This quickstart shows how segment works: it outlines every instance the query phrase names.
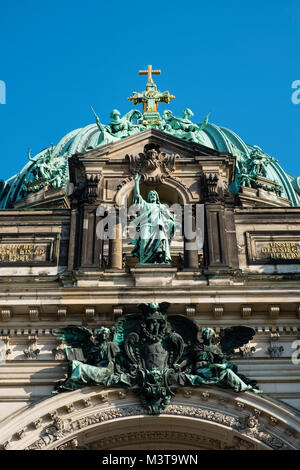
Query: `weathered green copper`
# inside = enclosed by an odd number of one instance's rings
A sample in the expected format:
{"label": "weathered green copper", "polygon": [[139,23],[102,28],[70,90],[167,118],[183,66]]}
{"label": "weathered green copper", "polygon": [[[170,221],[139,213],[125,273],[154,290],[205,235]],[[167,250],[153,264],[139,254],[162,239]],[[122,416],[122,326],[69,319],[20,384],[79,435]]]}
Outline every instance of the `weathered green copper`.
{"label": "weathered green copper", "polygon": [[[53,331],[53,334],[68,346],[65,350],[67,358],[76,357],[70,363],[68,378],[58,384],[54,393],[75,390],[89,385],[120,386],[128,387],[138,394],[142,403],[150,414],[159,414],[170,402],[172,396],[176,394],[176,386],[189,386],[214,385],[240,392],[248,390],[257,393],[262,393],[257,389],[256,382],[238,373],[237,366],[227,360],[234,350],[246,343],[254,336],[255,332],[253,328],[242,326],[226,328],[222,331],[220,345],[215,345],[215,332],[210,328],[204,329],[202,335],[203,343],[198,340],[199,328],[190,318],[179,315],[165,316],[169,303],[152,303],[138,305],[142,313],[128,314],[120,317],[111,328],[100,327],[94,334],[87,328],[75,326],[64,327]],[[75,359],[78,354],[81,360]]]}
{"label": "weathered green copper", "polygon": [[206,117],[202,124],[197,125],[193,123],[188,119],[194,115],[192,111],[187,107],[183,112],[183,117],[181,118],[173,116],[172,112],[169,110],[164,111],[162,116],[166,124],[161,128],[166,132],[183,139],[187,141],[190,141],[198,143],[203,143],[202,141],[200,132],[207,126],[209,114]]}
{"label": "weathered green copper", "polygon": [[[113,143],[123,138],[130,136],[154,126],[154,121],[150,123],[149,118],[150,112],[147,112],[148,118],[141,120],[142,116],[138,110],[131,110],[121,118],[119,110],[113,110],[109,116],[113,119],[108,126],[101,123],[99,118],[95,112],[96,123],[99,130],[99,136],[95,145],[86,147],[86,150]],[[164,123],[160,118],[158,112],[159,121],[156,115],[155,120],[156,128],[163,131],[185,140],[203,144],[203,139],[200,132],[205,128],[208,122],[209,113],[200,125],[193,124],[188,118],[193,116],[193,112],[188,108],[183,111],[183,118],[173,116],[172,111],[166,110],[162,116]]]}
{"label": "weathered green copper", "polygon": [[246,162],[244,166],[243,166],[239,175],[239,181],[240,187],[249,187],[257,189],[263,189],[267,191],[274,192],[277,196],[281,196],[283,189],[281,185],[277,183],[271,186],[265,183],[264,180],[267,176],[267,168],[269,164],[276,161],[276,160],[263,152],[258,146],[254,146],[250,154],[250,158]]}
{"label": "weathered green copper", "polygon": [[21,192],[22,197],[26,197],[29,193],[37,191],[48,185],[56,189],[62,187],[66,183],[68,176],[68,160],[63,156],[53,158],[54,145],[51,143],[51,147],[44,152],[38,159],[31,158],[29,149],[28,153],[28,157],[31,162],[33,162],[33,168],[31,172],[27,174],[22,183]]}
{"label": "weathered green copper", "polygon": [[[193,357],[194,365],[191,375],[186,374],[187,379],[191,382],[192,385],[200,384],[217,385],[224,388],[230,388],[237,392],[251,390],[257,393],[261,392],[256,388],[256,382],[249,379],[242,375],[237,373],[237,367],[233,362],[228,362],[225,355],[222,351],[220,347],[214,344],[215,333],[212,328],[205,328],[202,333],[203,342],[200,347],[193,349]],[[241,334],[245,334],[243,329],[248,327],[239,327]],[[248,337],[248,330],[246,330],[246,340]]]}
{"label": "weathered green copper", "polygon": [[157,110],[157,103],[162,102],[168,102],[172,97],[168,92],[160,93],[157,89],[152,79],[152,75],[161,73],[148,66],[148,70],[139,72],[148,75],[148,79],[145,92],[139,93],[134,92],[130,100],[137,104],[142,102],[144,116],[137,110],[133,110],[121,117],[117,110],[113,110],[111,114],[112,121],[107,125],[102,124],[96,114],[96,123],[70,132],[65,136],[54,146],[40,152],[24,166],[20,172],[6,181],[0,180],[0,209],[14,207],[15,203],[33,193],[46,187],[65,188],[68,180],[68,160],[72,155],[82,153],[88,150],[116,142],[122,139],[143,131],[150,127],[154,127],[181,139],[201,144],[221,152],[228,152],[236,157],[235,180],[228,188],[235,194],[239,192],[241,187],[247,187],[266,190],[291,201],[293,206],[299,206],[300,194],[300,188],[295,178],[284,171],[277,162],[255,146],[248,145],[236,134],[230,130],[208,122],[208,115],[199,126],[191,121],[192,112],[188,107],[183,113],[183,117],[174,116],[170,110],[165,111],[161,118]]}
{"label": "weathered green copper", "polygon": [[148,193],[147,201],[144,200],[140,194],[139,185],[141,175],[135,173],[135,180],[133,202],[137,207],[139,214],[135,219],[133,223],[139,230],[138,235],[132,242],[135,246],[132,252],[134,256],[138,257],[140,263],[161,263],[166,264],[171,263],[170,246],[170,239],[174,236],[175,228],[174,218],[166,206],[160,203],[159,196],[157,192],[153,190]]}
{"label": "weathered green copper", "polygon": [[113,120],[107,125],[103,125],[100,120],[97,114],[93,111],[95,115],[96,121],[97,126],[99,130],[99,136],[96,145],[87,147],[86,151],[87,150],[112,143],[146,129],[147,128],[139,124],[134,123],[134,120],[137,121],[141,119],[142,115],[138,110],[132,110],[127,113],[120,119],[120,113],[116,108],[111,112],[110,116]]}

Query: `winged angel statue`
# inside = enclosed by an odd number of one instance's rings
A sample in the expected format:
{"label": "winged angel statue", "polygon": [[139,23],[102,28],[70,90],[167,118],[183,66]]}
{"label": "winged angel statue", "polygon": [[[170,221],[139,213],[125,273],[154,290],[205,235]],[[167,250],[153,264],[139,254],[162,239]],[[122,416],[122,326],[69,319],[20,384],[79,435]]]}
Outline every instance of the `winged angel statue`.
{"label": "winged angel statue", "polygon": [[171,398],[176,392],[176,386],[189,386],[214,385],[219,387],[232,389],[236,392],[251,391],[255,393],[262,393],[258,388],[256,382],[239,373],[236,365],[229,360],[235,349],[249,342],[255,334],[254,328],[243,326],[234,326],[223,330],[220,335],[220,342],[217,344],[215,331],[211,328],[203,328],[201,340],[197,339],[201,331],[194,321],[182,315],[165,315],[169,304],[152,302],[138,305],[141,313],[122,315],[111,328],[101,327],[93,332],[86,327],[70,326],[54,330],[53,334],[66,345],[65,353],[70,362],[68,377],[57,385],[55,393],[81,388],[88,385],[117,386],[129,387],[139,395],[142,403],[148,410],[150,414],[159,414],[170,402]]}

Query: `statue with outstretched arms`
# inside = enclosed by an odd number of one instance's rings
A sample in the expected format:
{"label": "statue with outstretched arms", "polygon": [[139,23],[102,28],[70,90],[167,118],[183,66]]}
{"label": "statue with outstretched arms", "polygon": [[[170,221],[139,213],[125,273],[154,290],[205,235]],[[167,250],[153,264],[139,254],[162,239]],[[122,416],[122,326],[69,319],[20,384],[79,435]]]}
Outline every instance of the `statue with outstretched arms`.
{"label": "statue with outstretched arms", "polygon": [[170,212],[166,205],[160,203],[159,196],[155,190],[151,190],[148,194],[147,201],[142,198],[139,187],[141,176],[138,172],[135,176],[133,203],[136,207],[139,214],[132,223],[135,227],[139,229],[134,240],[132,242],[135,246],[132,252],[133,255],[139,258],[139,263],[153,263],[168,264],[171,262],[170,249],[170,243],[175,231],[175,224],[173,215]]}

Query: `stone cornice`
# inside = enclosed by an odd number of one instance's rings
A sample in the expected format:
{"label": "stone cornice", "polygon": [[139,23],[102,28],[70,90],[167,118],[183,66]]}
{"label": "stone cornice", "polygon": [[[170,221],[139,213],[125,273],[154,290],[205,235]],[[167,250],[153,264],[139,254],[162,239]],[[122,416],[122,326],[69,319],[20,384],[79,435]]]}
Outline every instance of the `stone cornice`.
{"label": "stone cornice", "polygon": [[[171,425],[174,432],[178,426],[192,426],[196,419],[199,423],[197,427],[200,431],[203,425],[216,426],[216,430],[220,426],[229,431],[236,437],[258,444],[260,448],[285,449],[296,449],[300,433],[300,418],[294,414],[282,404],[248,392],[238,395],[229,391],[221,391],[213,387],[205,387],[197,389],[179,389],[178,395],[159,417],[148,416],[145,410],[140,406],[134,393],[121,389],[104,390],[99,387],[89,387],[82,390],[58,395],[37,404],[33,407],[16,413],[2,424],[1,435],[1,444],[3,449],[55,449],[74,438],[84,443],[84,437],[89,429],[96,430],[98,436],[108,437],[109,431],[114,423],[119,423],[117,427],[122,428],[122,422],[130,418],[131,426],[136,417],[141,424],[141,419],[155,428],[159,424],[160,428],[165,420]],[[109,422],[111,423],[109,429],[104,426]]]}

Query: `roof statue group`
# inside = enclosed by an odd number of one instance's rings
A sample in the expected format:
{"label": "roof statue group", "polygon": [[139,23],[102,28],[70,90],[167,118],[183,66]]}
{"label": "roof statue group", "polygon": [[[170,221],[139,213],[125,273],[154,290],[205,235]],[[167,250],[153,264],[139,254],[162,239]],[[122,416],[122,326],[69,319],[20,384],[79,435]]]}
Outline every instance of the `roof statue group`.
{"label": "roof statue group", "polygon": [[202,331],[202,342],[198,340],[199,328],[190,318],[179,315],[167,315],[168,304],[153,302],[149,304],[140,304],[138,307],[141,313],[122,315],[111,328],[101,327],[94,332],[84,327],[70,326],[54,330],[53,334],[67,346],[65,350],[67,357],[75,357],[78,353],[81,360],[74,359],[70,363],[68,377],[63,381],[59,382],[54,393],[70,391],[93,385],[125,387],[132,389],[140,398],[142,404],[150,414],[160,414],[175,395],[178,386],[198,387],[202,385],[213,385],[238,392],[249,391],[256,393],[263,393],[257,389],[256,382],[239,373],[236,365],[228,360],[234,351],[252,339],[255,333],[253,327],[237,326],[226,328],[221,332],[219,345],[214,330],[206,327]]}
{"label": "roof statue group", "polygon": [[[148,64],[148,69],[139,73],[148,77],[145,90],[141,92],[134,92],[128,99],[136,105],[141,103],[143,107],[142,113],[135,108],[122,116],[116,108],[110,114],[111,122],[105,126],[93,109],[97,125],[90,125],[85,128],[70,132],[56,147],[52,145],[31,159],[29,151],[29,162],[19,174],[7,181],[0,180],[0,208],[6,208],[13,207],[14,203],[40,190],[65,188],[68,181],[68,159],[75,153],[82,153],[112,143],[141,132],[149,128],[155,128],[185,141],[203,145],[234,154],[237,158],[235,182],[231,184],[230,188],[235,194],[243,187],[260,189],[291,199],[295,205],[297,198],[288,176],[282,185],[282,171],[276,163],[276,160],[266,154],[258,147],[247,146],[240,138],[230,131],[208,123],[209,112],[202,123],[196,124],[192,122],[193,112],[188,107],[183,111],[182,117],[174,116],[171,110],[166,110],[160,115],[158,111],[158,104],[162,102],[167,104],[175,97],[167,91],[160,93],[151,75],[160,74],[160,70],[152,70],[152,66]],[[236,146],[238,138],[240,141],[239,148]],[[272,173],[276,166],[275,179]],[[225,148],[219,148],[221,144]]]}
{"label": "roof statue group", "polygon": [[262,178],[267,178],[267,167],[271,162],[275,162],[276,160],[263,152],[258,146],[253,146],[253,149],[251,153],[251,159],[243,166],[239,176],[240,182],[240,187],[249,187],[265,189],[265,190],[273,192],[278,196],[281,196],[282,192],[282,186],[277,183],[271,186],[263,182]]}
{"label": "roof statue group", "polygon": [[183,111],[183,118],[175,117],[170,110],[165,110],[162,115],[163,120],[157,120],[152,122],[143,120],[143,115],[137,110],[130,111],[120,118],[120,112],[116,109],[113,110],[110,115],[112,121],[107,125],[103,125],[95,112],[96,121],[99,131],[99,136],[95,145],[87,147],[86,150],[113,143],[123,138],[130,136],[147,129],[148,126],[151,126],[185,140],[202,144],[203,142],[201,138],[201,130],[204,129],[208,121],[208,114],[203,122],[196,126],[189,118],[195,114],[188,108]]}
{"label": "roof statue group", "polygon": [[[129,136],[147,129],[147,127],[154,127],[184,140],[202,144],[201,132],[208,123],[208,114],[203,123],[195,124],[189,119],[195,114],[188,108],[184,110],[182,118],[173,116],[171,110],[165,110],[161,117],[157,108],[159,102],[169,103],[170,99],[174,99],[176,96],[170,95],[168,91],[162,92],[158,91],[157,87],[152,78],[152,74],[160,74],[159,70],[152,70],[152,66],[148,64],[148,70],[138,72],[143,75],[147,73],[148,79],[145,90],[141,93],[137,92],[133,92],[133,96],[127,98],[135,104],[143,103],[143,114],[136,110],[132,110],[120,118],[120,112],[116,109],[111,112],[110,116],[112,120],[108,125],[101,124],[99,118],[94,111],[99,132],[99,136],[95,146],[96,147],[112,143],[122,138]],[[87,147],[88,150],[93,147]]]}
{"label": "roof statue group", "polygon": [[28,173],[24,179],[21,189],[21,194],[25,197],[29,193],[37,191],[46,186],[51,185],[55,189],[62,187],[65,180],[68,175],[68,161],[63,157],[59,157],[53,158],[54,145],[51,143],[51,147],[45,151],[38,161],[31,157],[29,148],[28,153],[28,157],[31,162],[33,162],[33,168],[32,172]]}

